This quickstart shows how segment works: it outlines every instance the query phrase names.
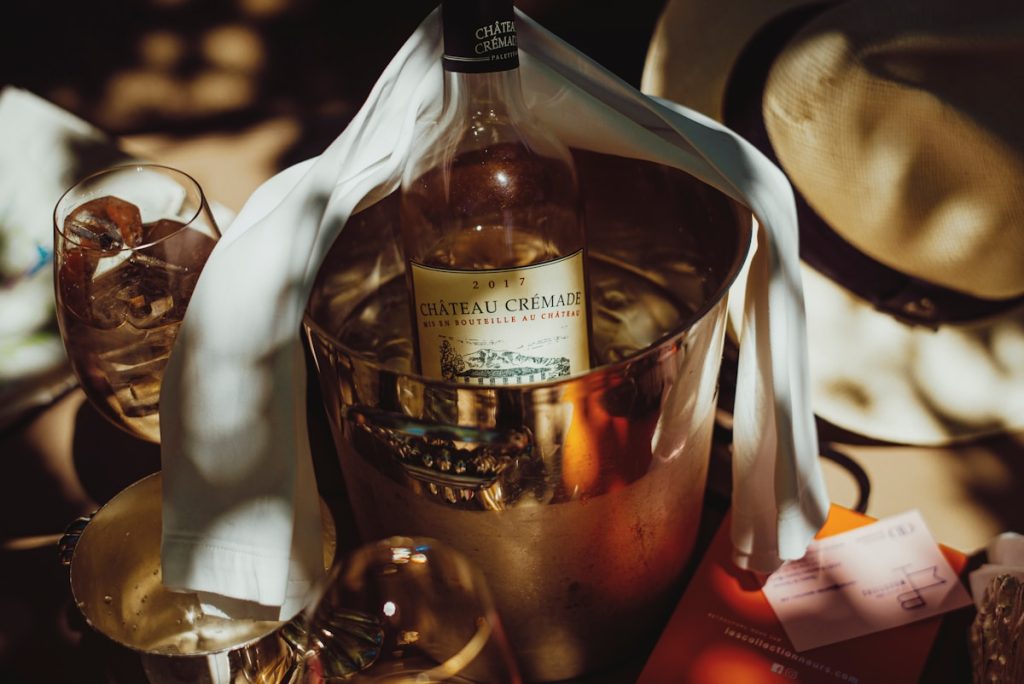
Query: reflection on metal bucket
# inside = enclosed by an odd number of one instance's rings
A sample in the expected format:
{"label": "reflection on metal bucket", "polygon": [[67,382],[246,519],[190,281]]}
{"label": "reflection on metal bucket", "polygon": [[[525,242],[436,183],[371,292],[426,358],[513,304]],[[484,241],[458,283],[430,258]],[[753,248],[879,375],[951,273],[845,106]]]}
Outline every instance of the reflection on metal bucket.
{"label": "reflection on metal bucket", "polygon": [[349,497],[362,536],[367,539],[399,534],[433,536],[466,553],[485,572],[526,677],[537,681],[574,677],[627,657],[651,638],[669,611],[698,528],[709,455],[724,325],[725,293],[741,265],[750,239],[750,216],[720,194],[680,172],[649,163],[589,153],[576,154],[586,205],[595,368],[578,376],[521,387],[477,387],[429,381],[412,373],[408,305],[396,242],[396,205],[389,197],[352,218],[322,267],[306,323]]}

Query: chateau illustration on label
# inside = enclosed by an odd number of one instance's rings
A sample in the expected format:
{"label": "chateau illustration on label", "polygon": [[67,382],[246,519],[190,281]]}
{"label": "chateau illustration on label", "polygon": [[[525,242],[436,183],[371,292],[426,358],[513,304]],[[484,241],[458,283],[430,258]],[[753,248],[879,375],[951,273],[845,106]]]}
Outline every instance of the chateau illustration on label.
{"label": "chateau illustration on label", "polygon": [[467,355],[457,353],[448,340],[443,340],[440,349],[440,364],[443,376],[446,380],[469,384],[520,384],[543,381],[570,375],[570,360],[566,357],[553,357],[531,356],[507,350],[481,349]]}

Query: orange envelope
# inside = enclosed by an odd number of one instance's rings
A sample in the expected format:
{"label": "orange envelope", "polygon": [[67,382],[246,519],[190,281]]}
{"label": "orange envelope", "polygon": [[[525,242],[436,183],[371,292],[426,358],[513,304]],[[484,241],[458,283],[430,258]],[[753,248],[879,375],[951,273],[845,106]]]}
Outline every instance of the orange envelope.
{"label": "orange envelope", "polygon": [[[814,684],[913,684],[918,682],[942,619],[935,617],[799,653],[793,648],[754,576],[732,565],[728,516],[717,532],[707,552],[649,658],[637,684],[782,684],[793,681]],[[873,523],[875,520],[834,505],[818,539]],[[968,560],[962,553],[940,546],[951,567],[959,574]]]}

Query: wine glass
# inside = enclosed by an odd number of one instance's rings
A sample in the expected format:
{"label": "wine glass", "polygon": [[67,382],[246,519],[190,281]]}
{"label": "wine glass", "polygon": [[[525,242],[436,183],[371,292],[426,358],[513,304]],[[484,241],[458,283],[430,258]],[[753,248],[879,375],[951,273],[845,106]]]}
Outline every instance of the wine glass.
{"label": "wine glass", "polygon": [[323,592],[300,617],[290,623],[286,638],[293,643],[302,660],[300,681],[306,684],[333,682],[408,684],[484,682],[519,684],[521,678],[482,573],[461,553],[431,538],[394,537],[362,546],[334,566],[322,585]]}
{"label": "wine glass", "polygon": [[159,396],[163,372],[188,303],[200,273],[220,234],[202,190],[195,180],[179,170],[152,164],[134,164],[106,169],[79,181],[60,198],[54,210],[55,286],[57,317],[65,349],[86,396],[108,420],[129,433],[151,442],[159,442]]}

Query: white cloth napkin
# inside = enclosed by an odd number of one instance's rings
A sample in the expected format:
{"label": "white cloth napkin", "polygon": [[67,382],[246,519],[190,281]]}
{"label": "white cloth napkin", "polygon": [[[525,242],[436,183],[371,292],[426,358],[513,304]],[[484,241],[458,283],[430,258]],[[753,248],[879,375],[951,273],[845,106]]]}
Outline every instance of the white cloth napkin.
{"label": "white cloth napkin", "polygon": [[[251,197],[212,255],[195,292],[164,379],[161,404],[164,496],[163,572],[166,583],[275,606],[318,574],[311,536],[320,534],[314,513],[316,497],[305,428],[304,367],[298,326],[320,263],[352,213],[395,190],[418,117],[432,117],[439,109],[442,91],[440,20],[435,10],[400,49],[349,126],[321,155],[274,176]],[[793,193],[784,175],[754,148],[712,120],[684,108],[644,96],[520,13],[518,37],[526,95],[537,117],[573,147],[653,161],[683,169],[750,207],[759,220],[758,245],[749,262],[735,423],[735,482],[732,529],[738,564],[768,573],[785,559],[799,558],[827,515],[828,500],[818,463],[816,435],[808,395],[806,351]]]}
{"label": "white cloth napkin", "polygon": [[31,408],[48,403],[75,383],[56,325],[53,278],[53,209],[61,194],[79,178],[112,161],[128,159],[111,138],[79,118],[28,91],[6,85],[0,92],[0,428],[7,426]]}

